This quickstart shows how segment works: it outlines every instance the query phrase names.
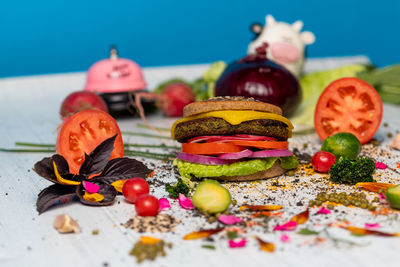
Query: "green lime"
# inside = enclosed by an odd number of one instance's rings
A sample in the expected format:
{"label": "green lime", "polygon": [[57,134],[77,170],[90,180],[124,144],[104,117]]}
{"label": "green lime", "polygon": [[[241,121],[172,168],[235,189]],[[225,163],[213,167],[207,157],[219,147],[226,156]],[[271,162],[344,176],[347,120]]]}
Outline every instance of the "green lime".
{"label": "green lime", "polygon": [[396,185],[398,186],[392,187],[387,189],[386,194],[387,200],[392,208],[399,209],[400,209],[400,185]]}
{"label": "green lime", "polygon": [[338,160],[341,157],[347,158],[352,160],[356,159],[356,158],[361,151],[361,144],[357,137],[350,133],[342,132],[343,133],[338,133],[326,138],[322,144],[321,151],[326,151],[331,153],[335,155]]}

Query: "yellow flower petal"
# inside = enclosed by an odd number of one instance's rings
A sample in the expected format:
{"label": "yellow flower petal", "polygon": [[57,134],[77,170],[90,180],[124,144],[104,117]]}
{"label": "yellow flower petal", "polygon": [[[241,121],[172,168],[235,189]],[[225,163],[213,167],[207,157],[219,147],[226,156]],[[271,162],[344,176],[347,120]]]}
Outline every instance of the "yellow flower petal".
{"label": "yellow flower petal", "polygon": [[104,195],[97,193],[92,193],[92,194],[85,191],[85,193],[83,197],[84,200],[94,202],[99,202],[103,200],[104,199]]}
{"label": "yellow flower petal", "polygon": [[73,181],[62,178],[58,171],[57,167],[54,161],[53,162],[53,166],[55,175],[57,179],[61,184],[68,185],[78,185],[82,182],[77,181]]}

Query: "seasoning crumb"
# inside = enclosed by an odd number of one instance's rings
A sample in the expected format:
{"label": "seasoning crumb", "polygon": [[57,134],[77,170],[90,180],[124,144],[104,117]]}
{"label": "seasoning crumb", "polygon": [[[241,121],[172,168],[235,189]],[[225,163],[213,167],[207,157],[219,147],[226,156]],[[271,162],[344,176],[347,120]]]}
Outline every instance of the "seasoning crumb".
{"label": "seasoning crumb", "polygon": [[99,234],[99,230],[98,229],[94,229],[93,231],[92,229],[92,235],[98,235]]}
{"label": "seasoning crumb", "polygon": [[173,216],[166,214],[160,214],[156,216],[149,216],[145,217],[137,216],[130,219],[123,225],[124,227],[135,230],[135,231],[140,233],[149,232],[153,233],[156,232],[175,232],[175,227],[179,224],[180,220]]}

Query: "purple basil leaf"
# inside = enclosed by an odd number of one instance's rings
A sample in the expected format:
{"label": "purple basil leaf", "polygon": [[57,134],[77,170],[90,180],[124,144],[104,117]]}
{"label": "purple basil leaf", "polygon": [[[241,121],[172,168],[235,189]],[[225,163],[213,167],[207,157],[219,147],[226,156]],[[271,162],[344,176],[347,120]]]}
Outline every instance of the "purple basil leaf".
{"label": "purple basil leaf", "polygon": [[43,190],[39,193],[38,198],[36,203],[37,211],[41,214],[49,208],[56,205],[68,203],[75,199],[76,195],[76,186],[64,186],[56,184],[48,187]]}
{"label": "purple basil leaf", "polygon": [[[117,136],[117,134],[109,138],[104,141],[93,150],[88,157],[85,156],[85,161],[82,165],[79,172],[80,174],[89,175],[101,172],[107,164],[111,156],[111,154],[114,148],[114,143]],[[90,157],[90,162],[84,163],[89,160]]]}
{"label": "purple basil leaf", "polygon": [[52,156],[53,161],[55,162],[59,173],[62,176],[70,173],[69,168],[69,167],[68,163],[64,157],[58,154],[56,154]]}
{"label": "purple basil leaf", "polygon": [[65,179],[75,181],[80,181],[84,178],[82,176],[69,173],[69,168],[67,163],[65,159],[61,156],[57,154],[56,154],[51,157],[44,158],[40,161],[35,164],[33,169],[37,174],[46,179],[52,182],[58,184],[62,185],[61,184],[57,179],[54,172],[53,161],[55,162],[58,170],[61,176]]}
{"label": "purple basil leaf", "polygon": [[94,163],[92,158],[88,155],[85,152],[85,159],[81,166],[80,165],[79,174],[90,176],[89,175]]}
{"label": "purple basil leaf", "polygon": [[79,198],[80,202],[86,205],[95,206],[105,206],[113,204],[113,203],[118,192],[116,191],[114,187],[108,184],[98,181],[93,181],[91,178],[90,182],[94,183],[100,186],[100,190],[96,193],[101,194],[105,197],[102,201],[98,202],[94,202],[85,200],[83,197],[85,193],[85,190],[82,184],[76,188],[76,194]]}
{"label": "purple basil leaf", "polygon": [[93,179],[106,181],[106,182],[111,184],[115,181],[122,179],[127,179],[137,177],[145,178],[153,171],[146,167],[143,163],[134,159],[123,157],[125,158],[116,158],[108,162],[103,171],[99,176],[93,178]]}

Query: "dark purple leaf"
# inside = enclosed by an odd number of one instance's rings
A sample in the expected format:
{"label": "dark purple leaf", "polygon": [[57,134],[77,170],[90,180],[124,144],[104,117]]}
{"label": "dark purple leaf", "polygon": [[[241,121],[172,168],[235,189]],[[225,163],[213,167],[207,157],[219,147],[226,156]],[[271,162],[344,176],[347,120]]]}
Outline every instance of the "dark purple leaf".
{"label": "dark purple leaf", "polygon": [[53,161],[55,162],[58,170],[60,174],[64,179],[76,181],[80,181],[84,178],[82,176],[69,173],[69,169],[68,164],[64,158],[60,155],[56,154],[51,157],[44,158],[40,161],[35,164],[33,169],[37,174],[50,181],[57,184],[61,184],[57,179],[54,172]]}
{"label": "dark purple leaf", "polygon": [[43,190],[39,193],[38,198],[36,203],[37,211],[41,214],[49,208],[56,205],[68,203],[72,201],[76,196],[76,186],[64,186],[57,184],[48,187]]}
{"label": "dark purple leaf", "polygon": [[81,174],[89,176],[89,175],[101,172],[107,164],[107,163],[111,156],[111,154],[114,148],[114,143],[117,136],[117,134],[109,138],[104,141],[93,150],[88,157],[85,154],[85,160],[80,169],[79,172]]}
{"label": "dark purple leaf", "polygon": [[103,171],[99,176],[93,178],[93,179],[106,181],[106,182],[111,184],[115,181],[122,179],[127,179],[137,177],[145,178],[153,171],[146,167],[143,163],[134,159],[128,158],[116,158],[108,162]]}
{"label": "dark purple leaf", "polygon": [[103,201],[98,202],[94,202],[85,200],[83,197],[85,193],[85,192],[84,188],[82,184],[77,187],[76,190],[76,194],[79,198],[80,202],[86,205],[95,206],[105,206],[113,204],[113,203],[118,192],[116,191],[114,187],[108,184],[97,181],[90,180],[90,182],[94,183],[100,186],[100,190],[96,193],[102,194],[104,197]]}

